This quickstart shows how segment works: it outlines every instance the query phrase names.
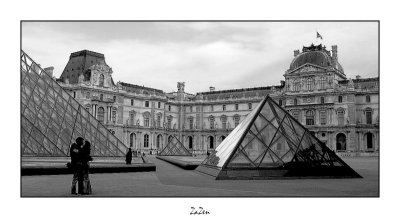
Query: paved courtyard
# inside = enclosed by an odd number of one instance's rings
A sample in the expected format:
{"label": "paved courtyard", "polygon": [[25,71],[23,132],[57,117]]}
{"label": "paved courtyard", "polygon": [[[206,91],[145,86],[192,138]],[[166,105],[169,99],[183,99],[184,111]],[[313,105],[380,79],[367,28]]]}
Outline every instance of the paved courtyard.
{"label": "paved courtyard", "polygon": [[[109,174],[91,174],[90,176],[93,187],[93,193],[90,197],[132,196],[130,197],[155,196],[171,197],[180,196],[191,196],[195,197],[208,196],[231,196],[235,197],[248,196],[262,197],[283,196],[379,196],[379,182],[378,159],[373,157],[363,158],[342,158],[364,178],[360,179],[307,179],[285,180],[214,180],[214,178],[196,171],[184,170],[176,166],[155,158],[149,155],[148,159],[155,164],[157,168],[156,172],[113,173]],[[25,197],[32,196],[43,196],[66,197],[70,197],[69,191],[72,175],[47,175],[45,176],[23,176],[21,179],[21,196]]]}

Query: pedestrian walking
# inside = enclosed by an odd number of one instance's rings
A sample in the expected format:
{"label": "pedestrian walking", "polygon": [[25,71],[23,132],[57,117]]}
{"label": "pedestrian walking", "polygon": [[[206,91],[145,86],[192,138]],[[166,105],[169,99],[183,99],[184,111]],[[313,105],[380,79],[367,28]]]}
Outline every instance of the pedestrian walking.
{"label": "pedestrian walking", "polygon": [[132,152],[131,148],[129,148],[126,155],[126,161],[125,159],[126,163],[127,164],[131,164],[132,158]]}

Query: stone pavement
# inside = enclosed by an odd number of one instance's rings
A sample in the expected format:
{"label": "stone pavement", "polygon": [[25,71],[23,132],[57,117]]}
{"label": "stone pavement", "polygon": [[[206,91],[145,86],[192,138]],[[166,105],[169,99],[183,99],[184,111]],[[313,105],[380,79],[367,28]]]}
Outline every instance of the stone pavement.
{"label": "stone pavement", "polygon": [[[121,196],[137,197],[150,196],[154,197],[163,196],[173,197],[180,196],[190,196],[194,197],[207,196],[232,196],[236,197],[247,196],[261,197],[284,196],[379,196],[379,185],[378,162],[378,158],[349,158],[344,160],[360,174],[365,178],[361,179],[308,179],[286,180],[215,180],[211,177],[196,171],[188,171],[148,155],[148,159],[155,164],[157,168],[156,172],[115,173],[107,174],[91,174],[90,176],[94,193],[89,197],[116,197]],[[70,197],[69,190],[72,175],[52,175],[48,176],[23,176],[21,180],[22,184],[21,191],[21,196],[25,197],[32,196],[38,196]]]}

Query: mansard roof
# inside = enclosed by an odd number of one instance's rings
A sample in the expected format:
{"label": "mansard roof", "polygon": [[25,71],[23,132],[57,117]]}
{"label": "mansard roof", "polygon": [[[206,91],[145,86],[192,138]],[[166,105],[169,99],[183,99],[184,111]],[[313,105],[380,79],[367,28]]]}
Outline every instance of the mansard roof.
{"label": "mansard roof", "polygon": [[150,92],[147,94],[151,94],[155,92],[155,93],[160,94],[164,94],[164,92],[162,90],[138,85],[121,82],[118,83],[122,86],[122,89],[128,92],[132,92],[140,94],[144,94],[141,92],[145,91]]}
{"label": "mansard roof", "polygon": [[72,84],[78,83],[78,79],[80,75],[86,72],[92,65],[97,64],[104,64],[106,65],[104,54],[99,53],[87,50],[82,50],[80,51],[71,53],[70,56],[69,60],[62,73],[60,77],[60,78],[63,82],[67,78],[69,79],[69,83]]}
{"label": "mansard roof", "polygon": [[207,100],[211,100],[229,98],[231,97],[236,98],[247,97],[264,96],[268,94],[274,93],[274,89],[279,90],[283,89],[284,85],[284,83],[280,84],[282,85],[276,86],[259,87],[249,88],[236,89],[224,90],[217,91],[201,92],[197,93],[196,96],[203,95]]}

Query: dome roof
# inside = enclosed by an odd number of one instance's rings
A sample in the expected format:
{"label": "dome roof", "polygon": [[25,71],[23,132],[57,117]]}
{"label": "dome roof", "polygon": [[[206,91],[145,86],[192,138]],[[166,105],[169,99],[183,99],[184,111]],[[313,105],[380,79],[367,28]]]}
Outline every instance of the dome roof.
{"label": "dome roof", "polygon": [[290,65],[290,69],[294,69],[308,63],[320,66],[327,67],[332,65],[332,62],[330,57],[325,52],[321,51],[307,51],[309,52],[304,52],[300,54],[295,57]]}
{"label": "dome roof", "polygon": [[312,64],[323,67],[333,67],[337,69],[342,72],[343,72],[343,68],[341,66],[338,62],[336,64],[335,62],[332,58],[330,52],[320,45],[316,46],[312,45],[309,47],[303,47],[303,52],[297,55],[296,56],[293,60],[290,65],[290,69],[288,70],[293,70],[307,63]]}

